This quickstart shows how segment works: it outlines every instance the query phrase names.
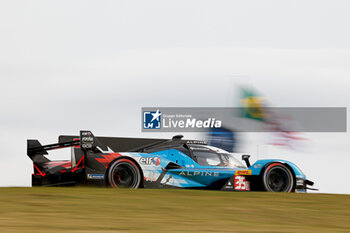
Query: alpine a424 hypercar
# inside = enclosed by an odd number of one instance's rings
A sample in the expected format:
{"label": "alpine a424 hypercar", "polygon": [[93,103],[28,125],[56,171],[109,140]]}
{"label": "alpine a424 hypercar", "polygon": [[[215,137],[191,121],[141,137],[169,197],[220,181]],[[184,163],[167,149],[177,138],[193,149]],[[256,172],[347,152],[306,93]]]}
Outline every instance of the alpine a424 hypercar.
{"label": "alpine a424 hypercar", "polygon": [[[117,188],[182,188],[236,191],[302,192],[306,192],[308,185],[313,185],[296,165],[288,161],[282,160],[259,160],[251,165],[249,161],[249,155],[242,155],[245,165],[236,158],[237,154],[233,154],[219,148],[208,146],[204,141],[192,140],[183,140],[181,135],[175,136],[171,140],[165,139],[127,138],[115,137],[96,137],[89,131],[80,131],[80,136],[59,136],[59,143],[42,146],[38,140],[28,140],[27,154],[33,160],[34,172],[32,176],[32,186],[61,186],[80,185],[109,186]],[[71,147],[71,161],[52,161],[47,158],[48,150],[57,149]]]}

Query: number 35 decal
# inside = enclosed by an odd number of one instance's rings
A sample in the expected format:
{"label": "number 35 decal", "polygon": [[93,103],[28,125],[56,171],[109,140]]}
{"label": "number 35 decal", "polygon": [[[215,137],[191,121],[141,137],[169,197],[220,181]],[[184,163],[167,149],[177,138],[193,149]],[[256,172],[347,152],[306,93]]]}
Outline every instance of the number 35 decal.
{"label": "number 35 decal", "polygon": [[234,188],[235,190],[244,191],[248,191],[250,190],[250,186],[248,180],[247,182],[245,176],[235,176],[234,179]]}

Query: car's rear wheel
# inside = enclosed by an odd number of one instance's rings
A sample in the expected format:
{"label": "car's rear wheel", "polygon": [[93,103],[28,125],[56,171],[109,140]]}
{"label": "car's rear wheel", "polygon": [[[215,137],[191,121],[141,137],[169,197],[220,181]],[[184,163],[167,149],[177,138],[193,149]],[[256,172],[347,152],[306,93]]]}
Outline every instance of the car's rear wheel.
{"label": "car's rear wheel", "polygon": [[115,188],[132,188],[136,189],[140,186],[141,178],[140,170],[137,166],[132,160],[124,158],[125,159],[120,159],[114,162],[110,167],[108,174],[108,180],[110,185]]}
{"label": "car's rear wheel", "polygon": [[273,192],[290,192],[293,190],[294,184],[294,178],[292,173],[289,168],[288,169],[285,165],[278,163],[273,163],[269,165],[268,165],[266,169],[264,170],[262,178],[263,178],[263,184],[266,191]]}

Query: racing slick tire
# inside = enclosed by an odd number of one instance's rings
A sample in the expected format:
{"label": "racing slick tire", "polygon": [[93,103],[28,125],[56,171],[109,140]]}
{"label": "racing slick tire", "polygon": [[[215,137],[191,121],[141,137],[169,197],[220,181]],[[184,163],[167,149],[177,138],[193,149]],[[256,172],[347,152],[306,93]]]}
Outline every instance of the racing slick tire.
{"label": "racing slick tire", "polygon": [[269,165],[268,165],[264,171],[262,176],[264,189],[267,191],[272,192],[290,192],[293,190],[294,186],[294,177],[292,173],[289,168],[284,165],[280,163],[273,163]]}
{"label": "racing slick tire", "polygon": [[141,182],[141,174],[139,168],[132,160],[125,158],[124,158],[114,161],[110,167],[108,174],[108,181],[111,187],[116,188],[126,188],[135,189],[139,187]]}

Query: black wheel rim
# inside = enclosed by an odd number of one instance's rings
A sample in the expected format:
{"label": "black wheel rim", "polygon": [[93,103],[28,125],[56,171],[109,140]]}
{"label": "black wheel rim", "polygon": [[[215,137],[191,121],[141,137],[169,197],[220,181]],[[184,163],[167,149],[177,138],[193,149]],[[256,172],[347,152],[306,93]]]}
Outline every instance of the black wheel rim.
{"label": "black wheel rim", "polygon": [[272,192],[286,192],[290,190],[291,183],[290,180],[290,174],[284,169],[279,167],[275,167],[270,170],[267,176],[267,184],[269,188]]}
{"label": "black wheel rim", "polygon": [[112,181],[115,187],[122,188],[133,188],[136,186],[137,180],[137,172],[136,170],[131,164],[127,163],[121,163],[116,165],[113,169],[112,176]]}

